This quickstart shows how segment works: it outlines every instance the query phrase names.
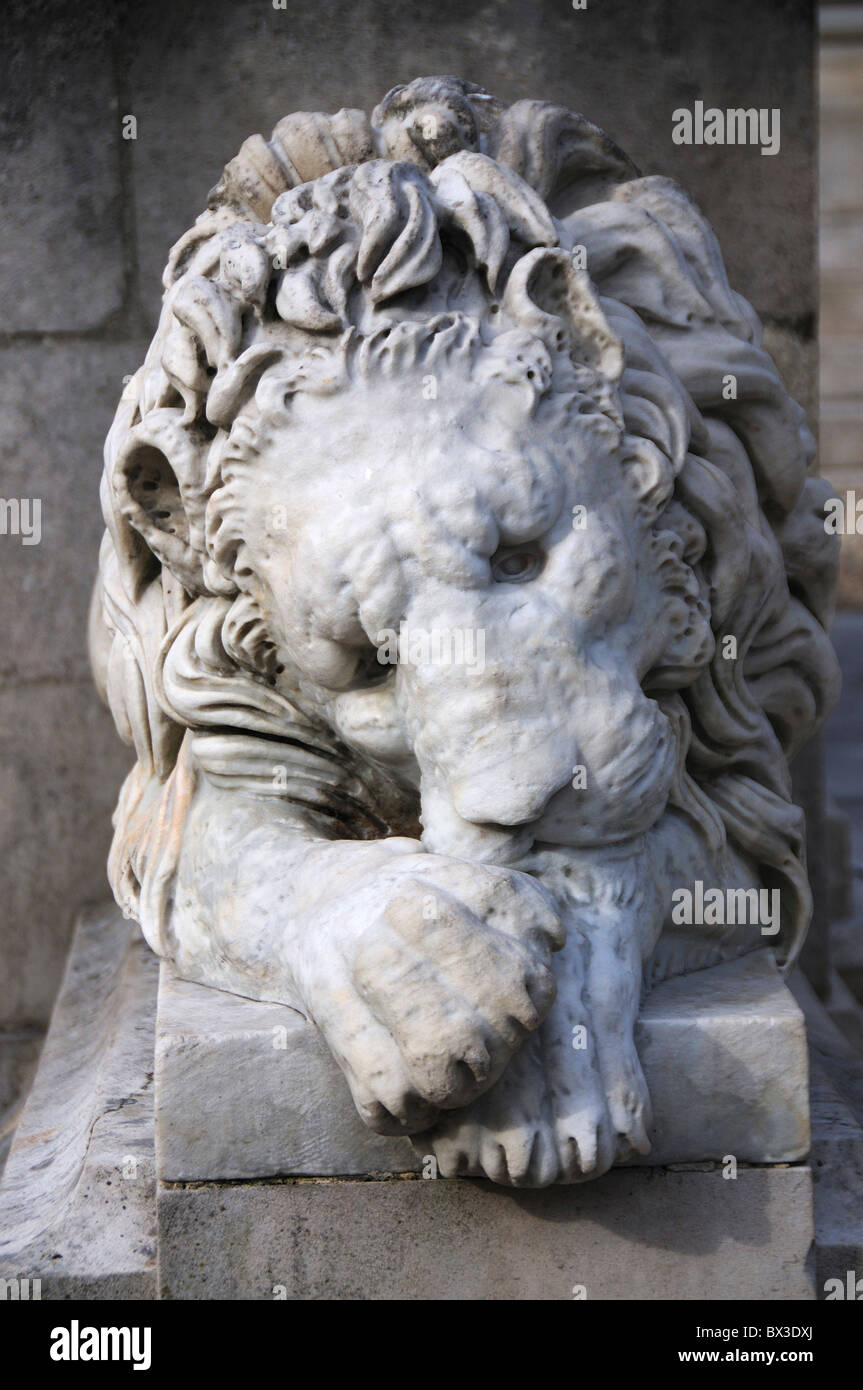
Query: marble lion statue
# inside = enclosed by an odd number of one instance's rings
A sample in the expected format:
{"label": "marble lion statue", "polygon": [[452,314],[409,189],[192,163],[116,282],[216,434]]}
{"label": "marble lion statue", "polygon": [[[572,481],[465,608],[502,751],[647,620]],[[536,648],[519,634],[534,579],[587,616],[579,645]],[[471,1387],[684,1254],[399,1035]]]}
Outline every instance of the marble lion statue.
{"label": "marble lion statue", "polygon": [[[136,760],[119,796],[109,874],[118,903],[184,978],[298,1010],[320,1030],[368,1127],[411,1137],[444,1174],[529,1186],[586,1180],[650,1148],[650,1101],[633,1036],[641,999],[656,981],[764,948],[791,965],[810,918],[802,814],[791,801],[788,761],[831,707],[839,676],[828,637],[837,546],[822,524],[828,487],[812,474],[813,437],[761,344],[757,315],[729,286],[713,231],[685,193],[667,177],[643,177],[611,140],[582,116],[529,99],[509,105],[452,76],[395,87],[373,112],[297,113],[246,142],[169,258],[161,319],[144,363],[125,390],[106,444],[102,499],[106,527],[90,627],[96,679]],[[675,891],[699,882],[749,898],[769,889],[781,906],[773,926],[731,912],[687,923],[671,910]]]}

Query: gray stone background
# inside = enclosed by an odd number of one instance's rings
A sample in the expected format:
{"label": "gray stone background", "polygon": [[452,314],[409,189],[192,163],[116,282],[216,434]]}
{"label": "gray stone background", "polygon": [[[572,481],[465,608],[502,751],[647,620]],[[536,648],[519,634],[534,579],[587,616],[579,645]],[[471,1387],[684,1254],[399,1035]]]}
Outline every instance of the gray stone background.
{"label": "gray stone background", "polygon": [[[851,488],[863,499],[863,243],[863,4],[822,5],[819,70],[820,158],[820,401],[822,470],[829,476],[841,497]],[[840,597],[843,607],[863,608],[863,536],[843,537]]]}
{"label": "gray stone background", "polygon": [[[802,404],[815,410],[817,277],[814,5],[808,0],[593,0],[581,11],[568,0],[441,0],[423,7],[381,0],[255,0],[24,3],[6,0],[0,61],[0,494],[41,498],[42,543],[26,548],[16,536],[0,536],[3,644],[0,656],[0,860],[4,869],[0,937],[0,1114],[39,1042],[55,994],[74,913],[82,902],[103,897],[111,809],[129,760],[91,686],[85,647],[86,610],[101,530],[98,495],[102,443],[125,375],[138,367],[158,312],[161,270],[169,247],[197,215],[224,165],[250,133],[268,132],[284,113],[303,108],[371,107],[392,85],[422,74],[455,72],[507,98],[538,97],[583,111],[622,145],[644,171],[677,177],[699,201],[718,232],[734,286],[751,300],[767,325],[767,343]],[[683,147],[671,143],[672,111],[701,98],[707,105],[781,108],[781,152],[765,158],[757,148]],[[136,117],[137,139],[122,139],[122,117]]]}

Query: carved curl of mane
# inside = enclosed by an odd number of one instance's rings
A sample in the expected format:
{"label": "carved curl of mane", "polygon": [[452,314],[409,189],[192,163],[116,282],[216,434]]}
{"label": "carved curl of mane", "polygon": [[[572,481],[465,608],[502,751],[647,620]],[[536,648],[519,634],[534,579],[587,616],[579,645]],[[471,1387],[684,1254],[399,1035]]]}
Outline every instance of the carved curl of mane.
{"label": "carved curl of mane", "polygon": [[[106,527],[91,631],[96,678],[137,761],[121,792],[109,870],[115,896],[159,951],[167,938],[179,832],[199,767],[213,780],[266,792],[280,742],[302,749],[304,767],[279,794],[319,816],[326,833],[371,837],[410,827],[417,807],[380,772],[368,767],[277,689],[274,646],[243,584],[242,536],[232,525],[231,466],[252,455],[275,391],[335,390],[357,373],[398,369],[405,356],[496,354],[513,369],[538,345],[569,360],[567,391],[599,428],[616,429],[635,457],[649,455],[661,485],[641,501],[665,556],[668,591],[681,593],[683,568],[708,607],[717,650],[699,662],[653,670],[644,685],[670,718],[678,739],[678,773],[671,801],[697,820],[716,846],[726,837],[759,865],[765,882],[783,886],[782,950],[789,961],[798,950],[810,913],[801,813],[791,804],[787,760],[808,738],[834,698],[838,673],[827,637],[837,556],[822,529],[825,484],[809,475],[814,447],[804,419],[760,345],[760,325],[749,305],[729,288],[715,236],[690,199],[668,178],[643,177],[605,135],[581,116],[540,102],[502,103],[456,78],[429,78],[393,90],[372,113],[295,114],[280,121],[269,141],[254,135],[227,167],[203,214],[170,253],[161,320],[145,361],[124,394],[106,445],[102,495]],[[453,311],[432,321],[422,311],[423,289],[433,282],[449,296]],[[676,956],[671,934],[655,956],[654,975],[708,962]],[[584,247],[589,275],[573,267],[572,246]],[[724,659],[722,638],[736,638],[738,660]],[[736,397],[724,400],[723,377],[736,378]]]}

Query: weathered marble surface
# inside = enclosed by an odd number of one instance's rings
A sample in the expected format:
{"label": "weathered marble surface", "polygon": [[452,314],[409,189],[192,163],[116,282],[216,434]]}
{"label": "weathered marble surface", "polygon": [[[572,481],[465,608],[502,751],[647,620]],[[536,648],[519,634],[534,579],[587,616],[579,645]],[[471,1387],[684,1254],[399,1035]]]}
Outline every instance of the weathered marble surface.
{"label": "weathered marble surface", "polygon": [[[317,1031],[289,1008],[245,1000],[177,979],[169,966],[163,966],[159,994],[155,1073],[155,1111],[158,1177],[167,1182],[211,1181],[288,1176],[340,1176],[417,1171],[423,1167],[423,1135],[408,1139],[374,1135],[360,1121],[339,1071]],[[802,1159],[809,1150],[808,1069],[804,1019],[767,952],[660,984],[647,998],[637,1025],[636,1039],[654,1104],[650,1154],[637,1162],[652,1165],[735,1156],[738,1162],[778,1163]],[[438,1144],[441,1177],[454,1176],[458,1171],[452,1154]]]}
{"label": "weathered marble surface", "polygon": [[0,1187],[0,1277],[41,1279],[43,1298],[137,1299],[155,1296],[155,1178],[153,1120],[153,1059],[157,970],[155,960],[130,925],[110,905],[82,914],[73,938],[68,963],[35,1080],[19,1122]]}
{"label": "weathered marble surface", "polygon": [[[837,555],[822,523],[826,485],[809,476],[813,439],[762,344],[758,317],[730,286],[709,224],[670,179],[641,177],[626,155],[584,117],[538,102],[504,103],[457,78],[429,78],[392,90],[372,112],[296,113],[245,143],[169,261],[162,318],[144,364],[128,386],[106,446],[103,500],[106,525],[91,643],[98,682],[138,760],[122,791],[110,868],[116,898],[184,978],[296,1009],[318,1027],[370,1129],[386,1135],[417,1134],[447,1167],[529,1187],[580,1180],[650,1152],[651,1102],[635,1035],[643,988],[771,944],[784,968],[796,957],[811,911],[800,814],[791,802],[787,760],[810,736],[836,697],[837,667],[827,638]],[[694,886],[776,899],[771,922],[674,918],[674,896]]]}

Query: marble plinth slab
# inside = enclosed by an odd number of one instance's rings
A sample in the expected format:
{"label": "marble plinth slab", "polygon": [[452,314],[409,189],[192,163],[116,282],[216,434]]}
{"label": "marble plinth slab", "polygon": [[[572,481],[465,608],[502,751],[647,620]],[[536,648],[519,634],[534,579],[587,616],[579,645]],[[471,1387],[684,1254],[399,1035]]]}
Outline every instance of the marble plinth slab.
{"label": "marble plinth slab", "polygon": [[[161,967],[156,1048],[156,1133],[158,1177],[165,1181],[217,1181],[278,1176],[354,1176],[418,1171],[423,1161],[407,1139],[376,1136],[359,1120],[343,1077],[316,1030],[288,1007],[253,1002],[177,979],[169,966]],[[654,1104],[653,1153],[638,1166],[736,1157],[739,1162],[772,1163],[800,1160],[809,1149],[807,1048],[803,1015],[779,975],[770,952],[764,952],[663,983],[646,999],[638,1029],[638,1045]]]}

